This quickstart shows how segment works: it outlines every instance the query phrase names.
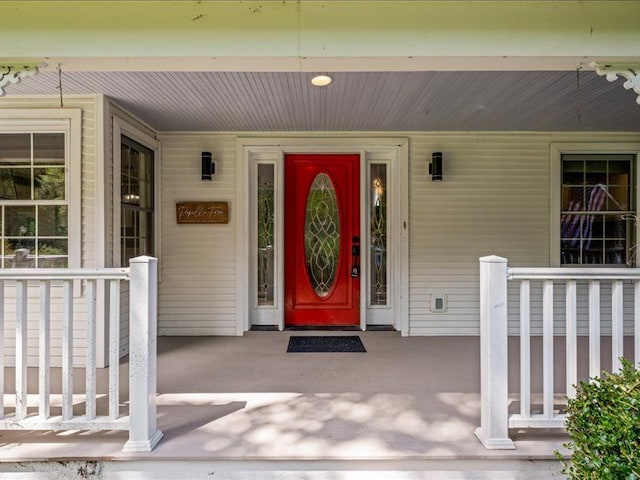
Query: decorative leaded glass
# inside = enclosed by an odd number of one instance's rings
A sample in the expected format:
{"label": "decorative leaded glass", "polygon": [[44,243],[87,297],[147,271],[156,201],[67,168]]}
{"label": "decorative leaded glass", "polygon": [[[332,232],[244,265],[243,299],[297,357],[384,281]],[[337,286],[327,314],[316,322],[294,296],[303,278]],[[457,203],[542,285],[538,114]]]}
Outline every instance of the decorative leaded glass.
{"label": "decorative leaded glass", "polygon": [[274,248],[274,166],[270,164],[259,164],[258,169],[257,219],[257,305],[274,305]]}
{"label": "decorative leaded glass", "polygon": [[386,173],[386,164],[372,164],[370,172],[371,183],[370,198],[371,202],[370,209],[370,243],[371,249],[370,266],[371,270],[370,287],[370,305],[387,305],[387,211],[386,190],[387,186]]}
{"label": "decorative leaded glass", "polygon": [[320,173],[315,178],[310,189],[306,205],[305,230],[305,255],[307,270],[311,284],[319,297],[326,297],[332,289],[336,276],[339,255],[340,241],[339,214],[336,192],[331,179],[324,173]]}

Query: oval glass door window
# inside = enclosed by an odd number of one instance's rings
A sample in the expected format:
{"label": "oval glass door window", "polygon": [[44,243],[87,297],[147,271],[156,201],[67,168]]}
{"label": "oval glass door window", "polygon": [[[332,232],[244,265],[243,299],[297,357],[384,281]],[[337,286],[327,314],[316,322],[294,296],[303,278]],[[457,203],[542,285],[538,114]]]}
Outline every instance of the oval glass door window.
{"label": "oval glass door window", "polygon": [[316,176],[311,186],[307,200],[306,207],[304,240],[305,244],[305,257],[308,275],[312,286],[319,297],[326,297],[330,292],[336,279],[336,275],[340,248],[340,227],[338,205],[335,188],[330,178],[325,173],[321,173]]}

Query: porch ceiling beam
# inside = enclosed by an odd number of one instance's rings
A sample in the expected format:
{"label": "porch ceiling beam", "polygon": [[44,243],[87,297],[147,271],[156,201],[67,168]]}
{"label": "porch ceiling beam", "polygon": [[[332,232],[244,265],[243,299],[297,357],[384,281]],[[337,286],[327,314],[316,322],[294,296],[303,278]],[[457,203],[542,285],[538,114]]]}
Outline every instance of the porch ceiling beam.
{"label": "porch ceiling beam", "polygon": [[222,70],[251,71],[486,70],[549,70],[572,69],[596,60],[623,63],[638,60],[640,2],[618,1],[443,1],[291,1],[130,1],[6,1],[0,2],[0,58],[43,61],[52,68],[60,62],[66,70]]}

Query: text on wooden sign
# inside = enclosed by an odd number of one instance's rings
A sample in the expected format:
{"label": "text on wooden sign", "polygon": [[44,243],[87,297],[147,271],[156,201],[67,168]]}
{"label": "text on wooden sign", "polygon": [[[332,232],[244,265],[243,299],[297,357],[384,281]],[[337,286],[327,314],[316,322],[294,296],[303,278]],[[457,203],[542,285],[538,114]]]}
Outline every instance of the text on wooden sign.
{"label": "text on wooden sign", "polygon": [[228,223],[228,202],[177,202],[176,206],[177,224],[211,224]]}

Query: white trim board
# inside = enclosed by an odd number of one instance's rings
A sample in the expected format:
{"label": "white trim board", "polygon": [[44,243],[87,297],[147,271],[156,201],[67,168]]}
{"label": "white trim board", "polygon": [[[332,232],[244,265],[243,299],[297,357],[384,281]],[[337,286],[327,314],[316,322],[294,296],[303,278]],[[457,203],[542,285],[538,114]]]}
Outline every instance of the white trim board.
{"label": "white trim board", "polygon": [[[365,196],[368,191],[366,167],[369,161],[387,163],[389,172],[388,184],[392,194],[389,200],[389,231],[398,233],[390,242],[392,264],[389,284],[393,286],[390,292],[389,313],[395,327],[405,336],[409,335],[408,322],[408,194],[408,139],[404,137],[381,138],[359,137],[308,137],[262,138],[241,137],[236,140],[237,170],[236,201],[239,218],[236,225],[239,251],[236,267],[236,334],[241,335],[250,328],[253,309],[251,293],[254,289],[252,278],[252,267],[255,263],[252,245],[253,194],[250,183],[255,176],[255,165],[259,162],[274,164],[276,186],[283,185],[284,175],[284,155],[291,153],[359,153],[361,157],[361,207],[364,207]],[[276,216],[275,276],[276,290],[274,305],[260,321],[284,328],[284,275],[282,263],[283,253],[283,197],[282,188],[278,188],[275,202]],[[366,329],[367,324],[380,323],[375,320],[367,321],[367,295],[361,295],[361,329]],[[362,208],[361,232],[367,231],[366,209]],[[368,237],[364,237],[361,246],[363,252],[368,251]],[[367,285],[367,273],[364,267],[361,285]]]}

